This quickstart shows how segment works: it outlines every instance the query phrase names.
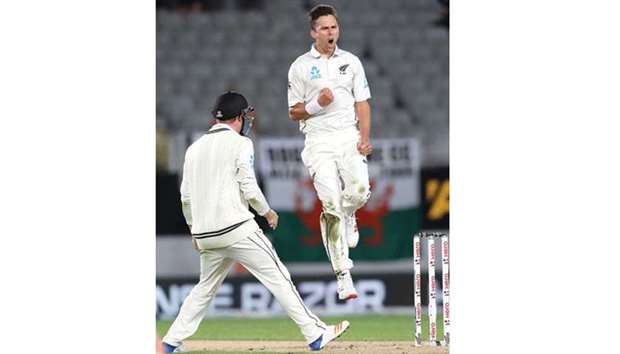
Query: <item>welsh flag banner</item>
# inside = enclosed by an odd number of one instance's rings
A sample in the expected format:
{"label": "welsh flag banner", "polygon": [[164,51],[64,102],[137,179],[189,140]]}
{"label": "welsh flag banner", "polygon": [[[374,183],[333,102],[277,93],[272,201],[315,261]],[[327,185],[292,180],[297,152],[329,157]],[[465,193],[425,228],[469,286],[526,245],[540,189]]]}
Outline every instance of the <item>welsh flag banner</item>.
{"label": "welsh flag banner", "polygon": [[[356,248],[350,250],[350,257],[354,260],[392,260],[412,256],[412,236],[421,228],[420,181],[420,153],[419,142],[414,139],[373,139],[374,152],[369,158],[369,172],[372,195],[367,204],[356,213],[360,237],[360,241]],[[320,233],[319,217],[321,212],[321,205],[318,199],[310,177],[300,157],[304,144],[302,138],[271,138],[260,140],[257,145],[257,167],[263,181],[263,189],[272,208],[280,214],[279,227],[270,233],[277,252],[283,261],[303,262],[327,260]]]}

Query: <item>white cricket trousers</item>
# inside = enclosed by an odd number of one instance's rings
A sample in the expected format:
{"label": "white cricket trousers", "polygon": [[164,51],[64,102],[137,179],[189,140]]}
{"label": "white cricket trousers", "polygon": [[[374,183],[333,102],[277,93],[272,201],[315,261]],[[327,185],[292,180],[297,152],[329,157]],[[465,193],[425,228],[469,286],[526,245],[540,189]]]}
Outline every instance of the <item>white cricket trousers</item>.
{"label": "white cricket trousers", "polygon": [[322,213],[320,217],[321,232],[323,243],[335,273],[350,269],[354,266],[349,256],[349,250],[345,233],[345,218],[350,217],[367,202],[370,196],[370,188],[367,159],[357,151],[357,145],[359,141],[359,132],[355,127],[343,131],[318,137],[306,137],[304,149],[301,154],[302,160],[312,178],[315,189],[322,206]]}
{"label": "white cricket trousers", "polygon": [[167,343],[174,346],[180,345],[182,341],[195,333],[206,313],[209,305],[233,264],[238,261],[271,292],[282,307],[299,327],[308,344],[312,343],[325,331],[326,325],[306,307],[291,279],[289,272],[277,255],[271,243],[260,229],[246,238],[227,247],[208,250],[201,250],[200,260],[201,264],[200,281],[192,290],[183,302],[177,317],[163,339]]}

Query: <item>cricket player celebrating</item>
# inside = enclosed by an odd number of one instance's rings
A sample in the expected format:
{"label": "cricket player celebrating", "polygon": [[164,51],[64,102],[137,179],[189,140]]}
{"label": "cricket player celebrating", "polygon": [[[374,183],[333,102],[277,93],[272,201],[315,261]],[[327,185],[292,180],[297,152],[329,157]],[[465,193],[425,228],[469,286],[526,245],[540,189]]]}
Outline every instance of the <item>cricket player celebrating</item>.
{"label": "cricket player celebrating", "polygon": [[314,41],[310,51],[298,57],[291,65],[288,75],[289,84],[288,91],[289,117],[295,121],[299,121],[300,129],[305,135],[305,145],[301,157],[311,176],[323,209],[320,220],[323,243],[337,278],[339,299],[346,300],[358,297],[349,272],[353,264],[349,257],[349,248],[357,245],[359,238],[355,216],[355,211],[363,206],[370,197],[370,189],[366,156],[372,152],[372,146],[369,141],[371,123],[370,106],[367,100],[371,97],[363,67],[358,57],[337,47],[339,31],[335,8],[325,5],[318,5],[309,12],[311,30],[310,34]]}
{"label": "cricket player celebrating", "polygon": [[257,183],[253,167],[254,153],[252,141],[248,137],[253,118],[253,110],[241,94],[229,91],[218,98],[213,113],[217,123],[203,136],[191,145],[186,151],[181,188],[181,198],[183,213],[192,234],[194,246],[200,253],[200,280],[184,301],[178,315],[163,340],[163,344],[167,353],[184,351],[182,341],[195,333],[209,305],[233,264],[238,261],[265,286],[270,290],[282,307],[299,327],[311,350],[319,350],[343,333],[349,327],[349,322],[345,321],[329,327],[306,307],[294,285],[287,269],[280,260],[272,245],[255,222],[253,214],[248,210],[248,203],[275,229],[278,223],[278,215],[269,206]]}

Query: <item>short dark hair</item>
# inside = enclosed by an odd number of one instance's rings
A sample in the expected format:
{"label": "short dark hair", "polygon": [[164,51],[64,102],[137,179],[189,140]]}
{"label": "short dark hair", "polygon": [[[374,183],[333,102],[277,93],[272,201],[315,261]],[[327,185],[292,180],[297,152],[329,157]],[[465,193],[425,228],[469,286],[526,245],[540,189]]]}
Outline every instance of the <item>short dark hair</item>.
{"label": "short dark hair", "polygon": [[336,9],[332,6],[323,4],[319,4],[312,8],[309,13],[310,23],[311,29],[314,29],[316,22],[316,21],[319,17],[329,15],[333,15],[337,20],[337,16]]}

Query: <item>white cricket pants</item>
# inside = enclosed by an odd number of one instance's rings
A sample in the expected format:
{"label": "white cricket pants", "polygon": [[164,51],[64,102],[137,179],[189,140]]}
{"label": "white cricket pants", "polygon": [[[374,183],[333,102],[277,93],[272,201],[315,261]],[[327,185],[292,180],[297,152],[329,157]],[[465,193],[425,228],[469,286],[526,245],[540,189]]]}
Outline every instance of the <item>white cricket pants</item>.
{"label": "white cricket pants", "polygon": [[320,137],[306,137],[305,146],[301,154],[302,159],[312,178],[314,186],[323,209],[320,219],[323,243],[335,273],[350,269],[354,266],[349,256],[349,250],[345,233],[345,217],[350,217],[367,202],[370,196],[370,188],[367,159],[358,152],[359,132],[356,128]]}
{"label": "white cricket pants", "polygon": [[183,302],[177,317],[163,339],[166,343],[176,346],[196,332],[200,323],[206,314],[207,309],[233,264],[239,262],[266,287],[274,296],[282,307],[299,327],[308,344],[312,343],[325,331],[326,325],[305,306],[293,282],[287,269],[280,260],[270,242],[260,229],[246,238],[228,247],[201,251],[200,259],[201,265],[200,280]]}

